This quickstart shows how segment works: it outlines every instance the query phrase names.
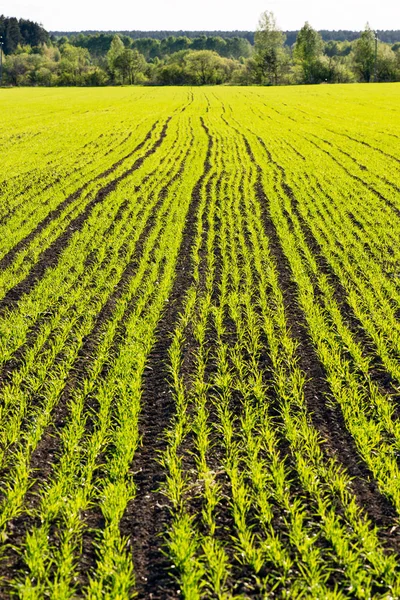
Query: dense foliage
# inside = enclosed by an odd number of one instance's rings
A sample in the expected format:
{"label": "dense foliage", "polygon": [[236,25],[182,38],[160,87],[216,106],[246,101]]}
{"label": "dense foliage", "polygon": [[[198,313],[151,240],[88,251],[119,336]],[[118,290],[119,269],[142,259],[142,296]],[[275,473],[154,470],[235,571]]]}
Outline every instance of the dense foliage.
{"label": "dense foliage", "polygon": [[[217,30],[211,31],[203,31],[199,30],[195,31],[183,31],[185,30],[173,31],[169,30],[165,31],[160,30],[154,31],[143,31],[135,30],[131,31],[127,30],[115,31],[107,31],[85,30],[87,31],[75,32],[52,31],[51,35],[57,38],[64,36],[69,38],[73,38],[79,35],[89,36],[103,34],[114,36],[116,34],[134,39],[150,38],[161,41],[169,37],[186,37],[190,39],[201,37],[221,37],[224,39],[228,39],[234,37],[244,38],[252,44],[254,44],[254,32],[246,31],[221,31]],[[399,33],[399,42],[400,40],[400,31]]]}
{"label": "dense foliage", "polygon": [[44,43],[48,43],[49,39],[49,34],[45,31],[43,27],[34,22],[23,19],[17,19],[13,17],[8,18],[3,15],[0,15],[0,36],[3,40],[4,46],[4,52],[7,54],[12,54],[20,45],[25,46],[36,47]]}
{"label": "dense foliage", "polygon": [[[395,32],[382,32],[391,43],[386,43],[367,26],[361,34],[349,32],[316,32],[308,22],[293,38],[291,31],[287,35],[278,28],[273,14],[265,11],[260,19],[258,27],[250,42],[246,32],[233,32],[229,35],[169,35],[165,37],[135,37],[136,32],[116,33],[83,33],[49,37],[42,27],[28,21],[0,18],[0,35],[3,30],[5,56],[4,65],[4,83],[9,85],[84,86],[131,84],[170,85],[200,85],[211,84],[262,85],[363,82],[375,81],[380,82],[400,80],[400,42],[392,43],[397,37]],[[348,40],[340,40],[348,33]]]}
{"label": "dense foliage", "polygon": [[[137,30],[105,31],[88,30],[90,31],[72,32],[52,31],[51,35],[57,38],[64,36],[69,38],[73,38],[79,35],[89,36],[102,34],[127,36],[135,39],[148,38],[160,40],[160,41],[169,37],[181,37],[194,38],[203,36],[208,37],[218,36],[227,39],[234,37],[238,37],[246,39],[254,46],[255,32],[251,31],[185,31],[181,30],[177,31],[141,31]],[[360,31],[344,30],[320,30],[319,33],[324,41],[353,41],[360,36]],[[377,30],[378,37],[384,42],[393,44],[400,41],[400,30]],[[299,30],[292,31],[284,31],[286,38],[286,44],[290,46],[295,43]]]}

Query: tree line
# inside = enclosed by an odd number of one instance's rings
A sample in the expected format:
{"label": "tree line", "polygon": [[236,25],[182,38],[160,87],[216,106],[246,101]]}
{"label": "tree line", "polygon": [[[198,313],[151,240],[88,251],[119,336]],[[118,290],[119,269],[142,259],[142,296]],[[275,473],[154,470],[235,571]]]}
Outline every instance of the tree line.
{"label": "tree line", "polygon": [[[247,38],[234,35],[225,38],[217,35],[177,36],[170,35],[161,39],[109,33],[81,34],[57,37],[48,35],[40,25],[25,27],[26,21],[0,17],[0,31],[8,32],[4,49],[4,83],[10,85],[85,86],[145,84],[152,85],[203,85],[222,84],[245,85],[273,85],[400,81],[400,42],[386,42],[368,26],[353,40],[326,39],[307,22],[297,34],[293,42],[289,45],[286,33],[279,29],[273,13],[266,11],[260,18],[252,45]],[[17,36],[15,22],[20,30]]]}
{"label": "tree line", "polygon": [[[125,47],[135,49],[145,56],[145,60],[163,59],[177,52],[188,50],[209,50],[217,52],[220,56],[237,59],[250,57],[253,50],[252,46],[247,39],[236,36],[225,38],[215,35],[208,36],[202,35],[190,37],[170,35],[161,39],[145,37],[135,39],[123,34],[118,34]],[[67,42],[74,46],[87,48],[92,56],[105,56],[109,50],[115,34],[102,33],[93,35],[81,34],[65,36],[52,40],[60,45]]]}
{"label": "tree line", "polygon": [[[182,30],[176,31],[167,30],[147,31],[134,30],[108,31],[86,30],[87,31],[73,32],[51,31],[49,36],[54,36],[55,38],[66,37],[70,39],[80,35],[98,35],[100,34],[126,36],[135,39],[149,38],[158,40],[162,40],[171,37],[185,37],[191,39],[201,37],[219,37],[225,39],[236,37],[246,39],[254,46],[254,31],[243,31],[239,30],[233,31],[224,31],[220,30],[208,31],[203,30],[191,31]],[[400,31],[399,33],[399,42],[400,40]]]}
{"label": "tree line", "polygon": [[4,47],[3,48],[5,54],[12,54],[20,46],[26,46],[35,47],[41,44],[49,42],[49,34],[43,27],[36,23],[29,20],[19,19],[12,17],[8,18],[3,15],[0,15],[0,37],[2,38]]}
{"label": "tree line", "polygon": [[[181,30],[177,31],[143,31],[135,30],[131,31],[127,30],[121,31],[103,31],[89,30],[91,31],[71,32],[66,32],[54,31],[49,34],[55,38],[59,38],[64,36],[70,39],[74,39],[78,36],[92,36],[101,34],[126,36],[134,39],[149,38],[158,40],[162,40],[172,37],[185,37],[190,39],[200,37],[219,37],[225,39],[236,37],[245,39],[254,45],[255,39],[255,31],[185,31]],[[353,41],[360,37],[361,31],[345,30],[319,30],[319,33],[324,41]],[[387,43],[393,44],[400,41],[400,30],[377,30],[377,34],[380,40]],[[295,43],[299,30],[284,31],[286,45],[291,46]]]}

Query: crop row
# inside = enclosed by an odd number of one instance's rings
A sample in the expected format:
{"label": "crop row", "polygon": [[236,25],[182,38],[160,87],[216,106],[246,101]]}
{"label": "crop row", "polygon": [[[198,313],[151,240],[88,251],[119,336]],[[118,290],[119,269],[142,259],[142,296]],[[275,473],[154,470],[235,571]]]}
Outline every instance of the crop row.
{"label": "crop row", "polygon": [[[378,404],[371,421],[359,379],[341,359],[341,350],[324,319],[327,308],[345,330],[327,278],[321,275],[320,294],[327,294],[321,310],[307,272],[307,259],[318,270],[298,223],[292,221],[289,189],[280,169],[258,136],[248,134],[240,121],[240,110],[225,118],[225,109],[210,129],[215,149],[209,181],[203,185],[205,211],[194,256],[197,283],[188,294],[186,308],[176,332],[170,361],[178,410],[164,462],[169,472],[166,489],[175,517],[168,539],[170,551],[179,570],[181,586],[187,597],[198,597],[215,590],[220,598],[236,594],[276,594],[280,597],[348,597],[368,598],[379,589],[398,597],[396,556],[387,554],[355,493],[355,487],[332,451],[332,438],[322,439],[305,398],[306,379],[312,370],[298,355],[310,349],[296,330],[300,325],[294,303],[300,302],[317,355],[308,358],[322,361],[331,393],[341,406],[345,422],[356,443],[357,449],[373,472],[383,492],[390,496],[397,487],[397,465],[388,452],[389,444],[371,447],[373,433],[386,425],[396,432],[392,401],[367,381],[368,398]],[[189,371],[185,349],[191,336],[190,348],[198,348]],[[288,270],[296,280],[296,296],[289,297]],[[324,388],[314,386],[320,405],[328,401]],[[205,266],[198,257],[202,243],[208,253]]]}
{"label": "crop row", "polygon": [[[400,431],[398,401],[400,380],[399,273],[400,167],[396,129],[397,86],[359,86],[305,89],[131,90],[14,90],[20,118],[11,115],[12,100],[0,99],[11,119],[0,127],[4,142],[4,163],[0,183],[0,455],[2,482],[0,494],[0,596],[33,599],[164,597],[207,598],[399,598]],[[370,107],[384,104],[371,125]]]}

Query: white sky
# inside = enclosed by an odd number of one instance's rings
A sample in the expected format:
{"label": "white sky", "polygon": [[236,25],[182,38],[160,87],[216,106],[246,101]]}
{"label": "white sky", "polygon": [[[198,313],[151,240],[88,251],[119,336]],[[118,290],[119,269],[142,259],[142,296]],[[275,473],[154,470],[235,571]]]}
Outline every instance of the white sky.
{"label": "white sky", "polygon": [[112,0],[68,0],[64,2],[53,0],[0,0],[0,14],[26,18],[42,23],[47,30],[69,31],[94,30],[254,30],[262,11],[271,10],[275,13],[279,26],[285,30],[298,29],[308,20],[315,29],[339,29],[362,30],[367,21],[373,29],[400,29],[400,0],[328,0],[236,0]]}

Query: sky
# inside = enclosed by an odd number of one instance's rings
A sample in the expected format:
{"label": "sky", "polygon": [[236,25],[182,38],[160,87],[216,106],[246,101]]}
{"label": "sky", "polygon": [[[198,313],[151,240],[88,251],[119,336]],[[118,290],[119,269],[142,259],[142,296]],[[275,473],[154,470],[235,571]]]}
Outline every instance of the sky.
{"label": "sky", "polygon": [[255,30],[259,16],[265,9],[274,12],[279,26],[284,30],[297,30],[308,20],[315,29],[339,29],[362,30],[367,21],[373,29],[400,29],[400,0],[318,0],[196,0],[112,0],[69,0],[62,2],[51,0],[0,0],[0,14],[38,21],[49,31],[118,30]]}

